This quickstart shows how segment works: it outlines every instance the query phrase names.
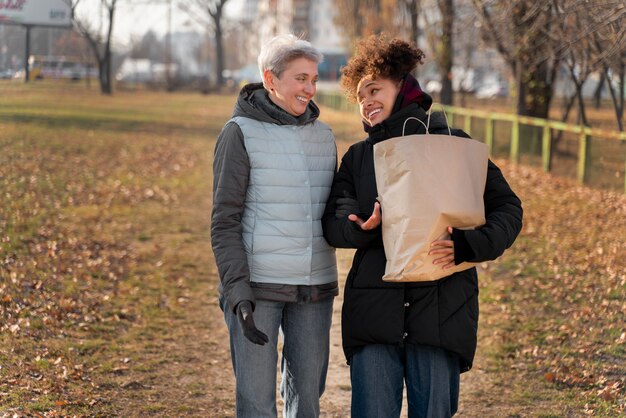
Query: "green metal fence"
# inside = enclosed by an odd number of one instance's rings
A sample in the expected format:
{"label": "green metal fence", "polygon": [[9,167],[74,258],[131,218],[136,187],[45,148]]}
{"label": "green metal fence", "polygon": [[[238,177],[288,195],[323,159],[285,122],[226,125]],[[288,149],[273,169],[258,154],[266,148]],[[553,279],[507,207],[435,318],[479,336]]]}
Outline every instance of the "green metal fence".
{"label": "green metal fence", "polygon": [[[624,193],[626,193],[626,132],[611,131],[563,123],[555,121],[498,112],[492,112],[441,105],[447,114],[450,125],[460,127],[474,138],[485,142],[492,156],[496,150],[496,129],[502,129],[497,123],[508,123],[508,158],[515,163],[519,163],[522,150],[532,148],[532,143],[541,144],[534,150],[527,153],[540,155],[540,164],[545,172],[554,172],[553,161],[557,159],[553,147],[558,142],[554,141],[558,132],[562,132],[566,139],[562,143],[577,143],[577,150],[570,160],[575,161],[575,176],[580,183],[592,183],[613,188],[617,180],[621,180]],[[358,113],[358,106],[349,103],[340,92],[318,92],[315,99],[318,103],[335,109]],[[595,169],[598,173],[594,182],[590,182],[590,173]],[[592,160],[592,147],[595,143],[596,149]],[[564,148],[561,153],[567,156],[569,152]],[[565,164],[565,159],[561,158],[560,163]],[[562,168],[559,172],[568,172]]]}

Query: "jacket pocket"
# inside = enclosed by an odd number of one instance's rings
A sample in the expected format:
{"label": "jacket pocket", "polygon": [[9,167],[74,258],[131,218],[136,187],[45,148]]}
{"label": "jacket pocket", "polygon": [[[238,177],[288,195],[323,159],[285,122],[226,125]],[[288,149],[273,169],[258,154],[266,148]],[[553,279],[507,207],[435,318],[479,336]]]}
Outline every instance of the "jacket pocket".
{"label": "jacket pocket", "polygon": [[439,284],[438,292],[439,308],[439,323],[442,325],[451,318],[455,316],[461,315],[465,317],[471,322],[477,322],[478,318],[478,290],[476,273],[476,269],[469,269],[452,275],[442,280]]}

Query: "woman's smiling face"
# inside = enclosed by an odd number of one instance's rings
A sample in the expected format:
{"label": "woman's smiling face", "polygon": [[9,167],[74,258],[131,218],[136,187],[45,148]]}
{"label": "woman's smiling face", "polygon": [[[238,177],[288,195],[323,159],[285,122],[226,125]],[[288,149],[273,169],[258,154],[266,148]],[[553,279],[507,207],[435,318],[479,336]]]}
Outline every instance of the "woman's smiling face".
{"label": "woman's smiling face", "polygon": [[266,70],[265,75],[266,85],[270,91],[270,99],[277,105],[290,114],[297,117],[301,115],[305,112],[310,101],[315,94],[318,77],[318,68],[317,63],[306,58],[297,58],[290,62],[279,77],[274,74],[269,70]]}
{"label": "woman's smiling face", "polygon": [[365,76],[359,83],[357,87],[357,96],[361,117],[371,126],[381,123],[390,116],[398,94],[400,90],[400,84],[392,80],[384,78],[378,78],[374,79],[370,76]]}

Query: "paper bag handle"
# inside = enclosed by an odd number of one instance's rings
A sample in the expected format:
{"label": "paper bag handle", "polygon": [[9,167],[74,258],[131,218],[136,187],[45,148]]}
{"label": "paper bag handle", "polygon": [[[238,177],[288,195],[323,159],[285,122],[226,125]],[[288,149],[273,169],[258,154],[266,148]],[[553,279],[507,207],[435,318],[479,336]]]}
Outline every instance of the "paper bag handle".
{"label": "paper bag handle", "polygon": [[425,128],[427,133],[429,132],[430,118],[431,118],[432,110],[435,105],[439,105],[442,109],[442,112],[446,121],[446,125],[450,136],[452,136],[450,125],[446,114],[445,109],[442,104],[437,103],[433,103],[429,109],[427,114],[428,116],[426,125],[423,121],[416,117],[410,117],[405,120],[403,126],[402,132],[402,136],[405,136],[405,130],[407,122],[412,119],[416,120],[422,124]]}
{"label": "paper bag handle", "polygon": [[402,134],[402,136],[405,136],[405,130],[406,124],[409,120],[413,119],[418,121],[419,122],[425,127],[426,131],[427,134],[428,132],[428,127],[423,121],[416,117],[410,117],[406,119],[403,125]]}
{"label": "paper bag handle", "polygon": [[452,136],[450,125],[443,105],[439,103],[432,103],[431,106],[428,111],[428,115],[426,127],[428,134],[428,129],[430,124],[430,120],[432,112],[432,110],[435,105],[439,105],[441,107],[446,123],[449,133],[450,136]]}

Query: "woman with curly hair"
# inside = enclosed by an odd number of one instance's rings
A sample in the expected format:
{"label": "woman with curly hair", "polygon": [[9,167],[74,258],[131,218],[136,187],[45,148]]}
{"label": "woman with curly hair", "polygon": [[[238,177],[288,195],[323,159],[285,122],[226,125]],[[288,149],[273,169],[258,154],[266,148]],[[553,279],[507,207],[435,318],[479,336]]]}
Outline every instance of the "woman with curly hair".
{"label": "woman with curly hair", "polygon": [[[450,417],[457,411],[460,375],[471,368],[476,348],[478,315],[478,284],[476,268],[455,273],[436,281],[400,283],[383,281],[386,261],[381,230],[381,215],[374,170],[373,144],[398,136],[425,133],[432,98],[421,90],[417,80],[410,73],[424,58],[423,52],[410,43],[397,39],[388,40],[383,36],[373,36],[360,42],[354,55],[343,69],[341,84],[350,99],[357,101],[367,138],[351,146],[342,159],[323,218],[324,236],[335,247],[357,249],[345,284],[342,323],[343,348],[350,368],[352,388],[352,417],[398,417],[401,411],[403,387],[406,382],[409,417]],[[449,237],[432,243],[431,254],[438,255],[434,263],[445,269],[465,261],[478,262],[496,259],[513,243],[522,227],[522,210],[521,203],[496,165],[489,161],[484,198],[486,224],[475,230],[459,230],[448,226]],[[448,127],[441,115],[433,114],[428,129],[430,134],[448,134]],[[451,135],[469,137],[465,132],[452,128]],[[407,216],[412,211],[419,211],[419,207],[407,208]]]}

